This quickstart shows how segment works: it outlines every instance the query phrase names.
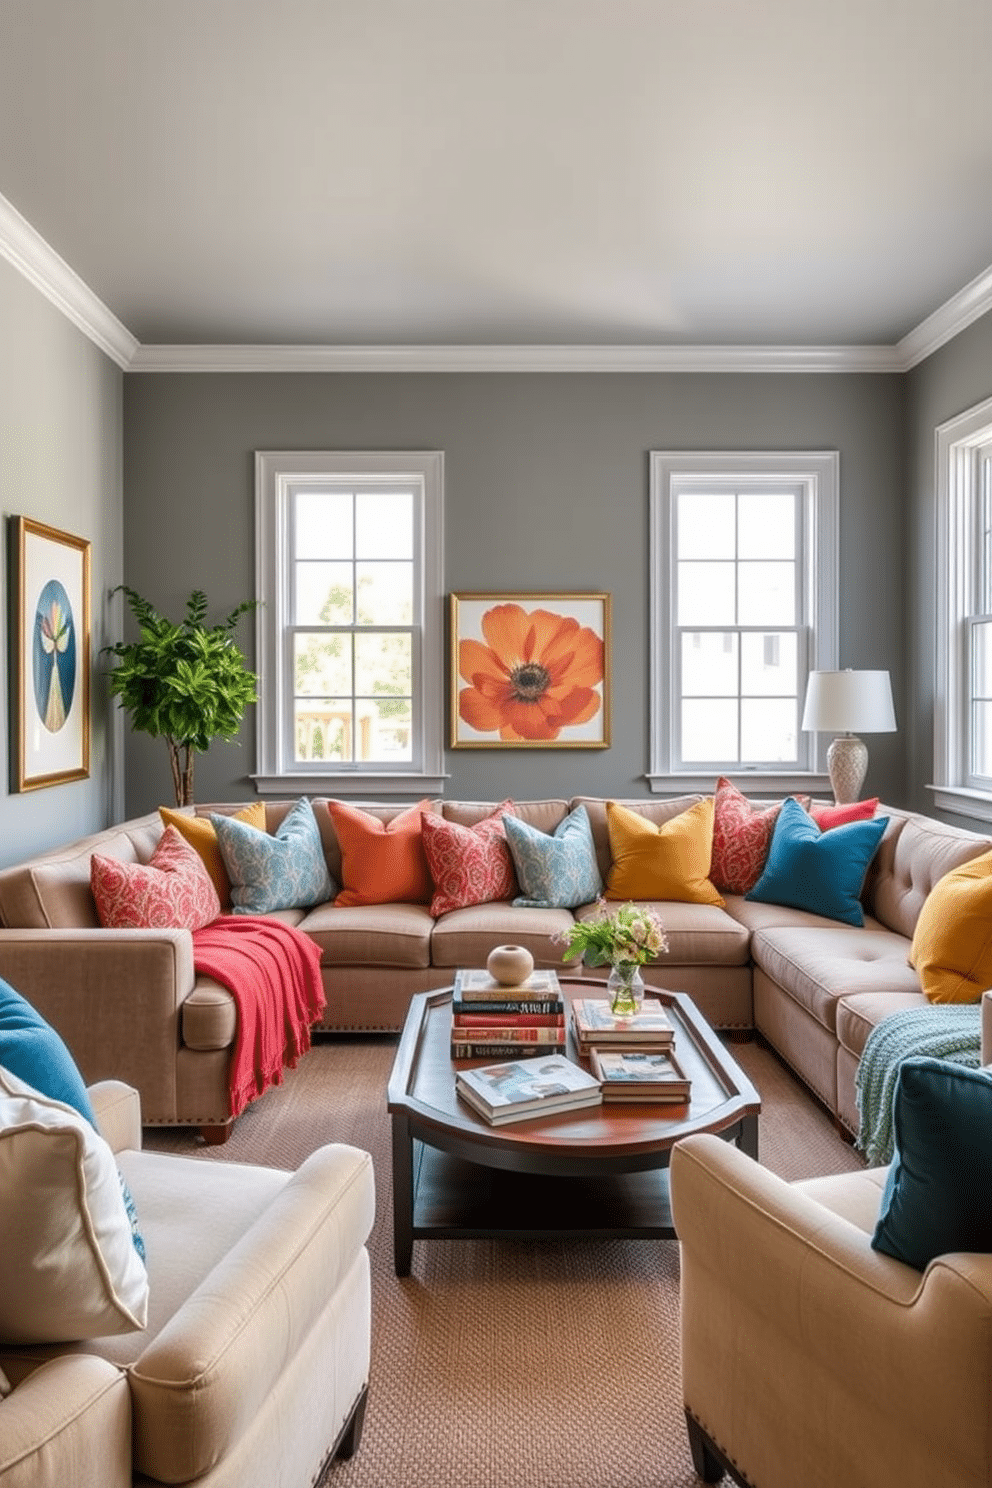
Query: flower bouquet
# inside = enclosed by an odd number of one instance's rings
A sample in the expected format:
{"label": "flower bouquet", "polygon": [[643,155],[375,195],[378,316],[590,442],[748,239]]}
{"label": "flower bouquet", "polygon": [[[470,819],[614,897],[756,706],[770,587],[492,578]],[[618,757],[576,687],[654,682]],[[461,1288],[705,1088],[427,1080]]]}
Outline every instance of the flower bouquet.
{"label": "flower bouquet", "polygon": [[610,993],[611,1009],[614,1013],[627,1014],[636,1010],[643,995],[643,981],[640,975],[640,966],[668,951],[668,939],[660,919],[655,910],[628,902],[608,914],[606,902],[600,897],[594,915],[574,922],[568,929],[557,933],[552,940],[564,947],[563,959],[569,959],[578,951],[589,968],[610,964],[611,970],[607,985]]}

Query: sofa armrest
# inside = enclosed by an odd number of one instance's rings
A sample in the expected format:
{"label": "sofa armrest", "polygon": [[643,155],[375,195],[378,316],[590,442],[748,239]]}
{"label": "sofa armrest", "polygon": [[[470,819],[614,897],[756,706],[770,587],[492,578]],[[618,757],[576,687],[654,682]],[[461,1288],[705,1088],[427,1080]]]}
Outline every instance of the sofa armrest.
{"label": "sofa armrest", "polygon": [[93,929],[39,930],[0,929],[0,973],[56,1028],[69,1047],[87,1084],[116,1077],[140,1090],[146,1117],[176,1110],[176,1056],[181,1040],[181,1007],[195,984],[192,937],[187,930],[115,930]]}
{"label": "sofa armrest", "polygon": [[[685,1138],[672,1152],[671,1187],[674,1224],[681,1243],[683,1380],[687,1410],[759,1482],[783,1482],[782,1463],[795,1473],[798,1453],[819,1457],[820,1481],[917,1481],[920,1460],[956,1464],[946,1481],[986,1481],[992,1418],[988,1381],[992,1367],[992,1256],[939,1256],[922,1274],[872,1249],[869,1235],[716,1137]],[[768,1456],[779,1449],[778,1466]]]}
{"label": "sofa armrest", "polygon": [[105,1360],[87,1354],[69,1354],[49,1361],[29,1374],[0,1405],[0,1488],[87,1488],[97,1467],[101,1488],[129,1488],[132,1482],[130,1397],[125,1374]]}
{"label": "sofa armrest", "polygon": [[[370,1344],[370,1282],[366,1243],[374,1220],[375,1196],[371,1158],[364,1150],[333,1143],[311,1154],[227,1255],[213,1269],[130,1367],[135,1469],[161,1481],[187,1482],[209,1469],[247,1429],[320,1316],[331,1306],[342,1319],[342,1346],[367,1374]],[[342,1402],[327,1400],[328,1415],[332,1418]],[[337,1411],[342,1420],[354,1398]]]}
{"label": "sofa armrest", "polygon": [[142,1145],[141,1106],[139,1092],[122,1081],[106,1080],[89,1087],[88,1092],[100,1132],[114,1153],[130,1150],[140,1150]]}

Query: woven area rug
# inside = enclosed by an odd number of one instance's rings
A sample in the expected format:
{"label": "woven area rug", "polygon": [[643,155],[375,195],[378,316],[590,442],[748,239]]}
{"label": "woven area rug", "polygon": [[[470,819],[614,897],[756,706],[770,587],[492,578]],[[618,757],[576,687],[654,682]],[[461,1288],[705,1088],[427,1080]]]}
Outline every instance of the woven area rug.
{"label": "woven area rug", "polygon": [[[266,1093],[239,1118],[229,1143],[205,1149],[193,1134],[175,1130],[146,1133],[146,1146],[216,1159],[294,1168],[315,1146],[332,1141],[350,1142],[373,1153],[378,1210],[371,1242],[373,1300],[371,1385],[362,1443],[352,1462],[335,1462],[326,1470],[320,1488],[698,1488],[685,1437],[679,1366],[677,1243],[660,1241],[500,1242],[479,1240],[415,1242],[411,1277],[395,1277],[392,1253],[390,1143],[384,1091],[397,1044],[395,1039],[321,1039],[280,1086]],[[759,1143],[761,1162],[787,1179],[858,1169],[863,1161],[836,1134],[829,1119],[771,1052],[756,1043],[734,1045],[733,1053],[762,1094]]]}

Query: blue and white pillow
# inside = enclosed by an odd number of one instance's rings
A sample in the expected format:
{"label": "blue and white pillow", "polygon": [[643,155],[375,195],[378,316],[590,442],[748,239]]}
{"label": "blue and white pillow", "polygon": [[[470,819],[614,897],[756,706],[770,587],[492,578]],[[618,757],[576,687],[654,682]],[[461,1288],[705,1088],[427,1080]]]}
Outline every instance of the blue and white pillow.
{"label": "blue and white pillow", "polygon": [[603,891],[603,882],[598,866],[591,826],[586,808],[580,805],[573,810],[550,835],[514,816],[507,815],[502,820],[522,894],[513,900],[515,906],[547,908],[573,908],[595,901]]}
{"label": "blue and white pillow", "polygon": [[231,885],[232,913],[262,915],[282,909],[311,907],[333,898],[336,891],[327,868],[318,825],[309,798],[301,797],[293,806],[273,834],[220,813],[210,813],[209,818],[216,831],[218,842]]}

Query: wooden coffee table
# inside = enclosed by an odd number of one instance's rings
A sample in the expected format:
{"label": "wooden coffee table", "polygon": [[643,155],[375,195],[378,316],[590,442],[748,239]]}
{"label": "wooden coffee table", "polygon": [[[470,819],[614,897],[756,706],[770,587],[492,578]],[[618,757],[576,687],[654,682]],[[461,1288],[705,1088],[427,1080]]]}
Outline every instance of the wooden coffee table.
{"label": "wooden coffee table", "polygon": [[[693,1083],[689,1107],[647,1103],[610,1103],[493,1127],[457,1096],[450,1046],[452,988],[413,996],[388,1084],[387,1107],[392,1119],[394,1255],[396,1275],[409,1275],[414,1239],[591,1237],[674,1238],[666,1172],[674,1142],[691,1133],[713,1131],[757,1159],[759,1094],[686,994],[648,988],[668,1008],[676,1027],[676,1055]],[[605,996],[602,981],[561,978],[565,996]],[[570,1025],[567,1055],[581,1064]]]}

